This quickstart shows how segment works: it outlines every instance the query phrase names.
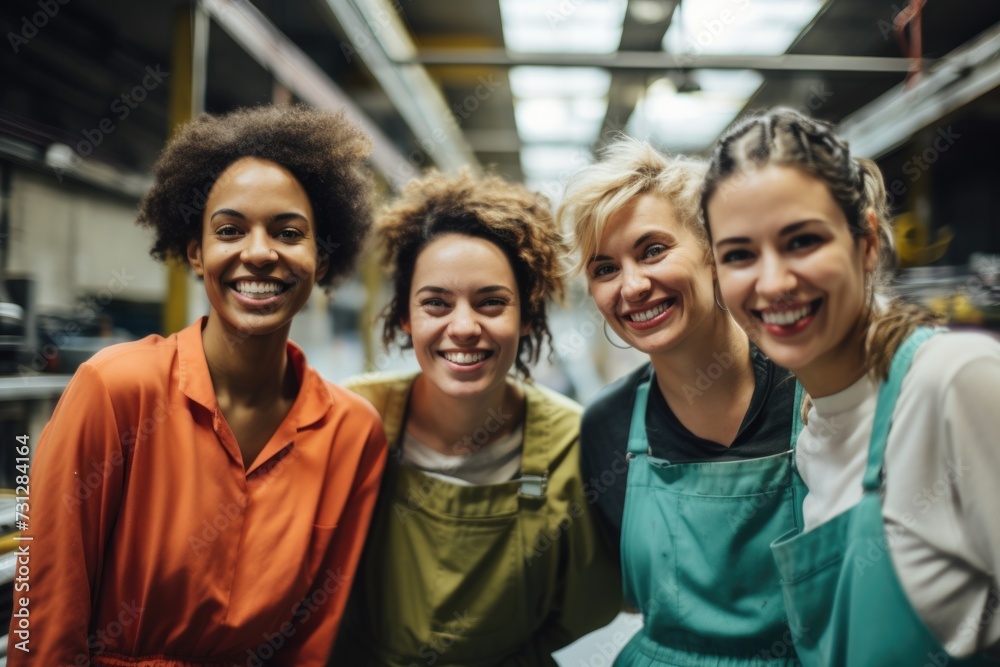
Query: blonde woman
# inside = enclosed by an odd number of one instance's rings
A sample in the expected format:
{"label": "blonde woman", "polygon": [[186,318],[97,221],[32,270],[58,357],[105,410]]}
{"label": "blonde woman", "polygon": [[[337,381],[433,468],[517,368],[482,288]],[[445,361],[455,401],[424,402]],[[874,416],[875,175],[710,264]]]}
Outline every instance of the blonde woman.
{"label": "blonde woman", "polygon": [[801,500],[792,474],[790,446],[794,383],[756,348],[717,300],[715,278],[708,243],[697,207],[705,165],[697,160],[663,157],[648,145],[624,139],[569,181],[559,216],[573,234],[575,254],[597,308],[618,338],[650,357],[647,364],[604,389],[584,413],[581,436],[584,475],[612,547],[619,550],[626,602],[643,613],[644,626],[619,655],[615,665],[793,665],[797,663],[781,603],[781,592],[768,544],[796,525],[796,510]]}

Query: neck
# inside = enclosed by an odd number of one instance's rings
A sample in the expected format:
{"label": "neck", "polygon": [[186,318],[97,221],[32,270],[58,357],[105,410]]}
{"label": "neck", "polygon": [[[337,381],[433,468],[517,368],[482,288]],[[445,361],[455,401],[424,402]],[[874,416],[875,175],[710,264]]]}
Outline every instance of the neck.
{"label": "neck", "polygon": [[793,369],[794,374],[810,396],[816,398],[826,397],[840,392],[854,384],[864,376],[868,370],[865,342],[869,329],[867,311],[840,343],[826,352],[806,367],[799,369]]}
{"label": "neck", "polygon": [[288,362],[287,349],[289,325],[267,335],[246,335],[231,329],[213,311],[201,333],[206,359],[216,396],[220,403],[269,404],[277,397],[288,393],[289,381],[294,388],[295,382],[294,373]]}
{"label": "neck", "polygon": [[476,450],[511,432],[523,419],[523,398],[517,386],[509,380],[487,392],[467,397],[455,397],[444,394],[424,376],[420,374],[415,381],[412,391],[407,421],[405,428],[426,445],[442,453],[454,455]]}
{"label": "neck", "polygon": [[752,394],[754,375],[749,353],[749,342],[745,334],[727,313],[719,311],[700,330],[687,337],[683,345],[657,355],[651,355],[650,359],[656,374],[658,386],[671,407],[693,404],[695,397],[701,410],[714,404],[729,404],[734,396],[743,394],[749,385]]}

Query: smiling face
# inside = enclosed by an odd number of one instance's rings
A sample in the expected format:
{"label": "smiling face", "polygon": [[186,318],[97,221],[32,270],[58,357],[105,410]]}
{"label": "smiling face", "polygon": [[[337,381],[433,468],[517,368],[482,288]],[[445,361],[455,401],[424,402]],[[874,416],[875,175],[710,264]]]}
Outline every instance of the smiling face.
{"label": "smiling face", "polygon": [[858,350],[867,314],[865,276],[876,268],[877,244],[870,238],[853,239],[843,212],[822,180],[796,168],[771,164],[747,174],[741,184],[720,188],[706,204],[721,292],[731,312],[748,334],[774,362],[795,372],[814,396],[826,395],[849,386],[858,374]]}
{"label": "smiling face", "polygon": [[507,375],[516,360],[519,339],[528,333],[528,325],[521,322],[519,292],[512,267],[500,247],[484,239],[455,234],[443,234],[432,241],[420,252],[415,264],[409,297],[409,316],[402,324],[402,330],[411,336],[416,357],[426,378],[440,391],[452,397],[472,397],[503,389]]}
{"label": "smiling face", "polygon": [[620,338],[642,352],[652,354],[667,352],[686,340],[691,333],[710,323],[714,308],[713,276],[702,241],[678,219],[671,203],[659,196],[646,193],[610,217],[594,256],[586,265],[588,285],[597,307]]}
{"label": "smiling face", "polygon": [[308,300],[314,283],[325,274],[327,264],[319,262],[314,234],[313,210],[306,192],[290,172],[276,163],[249,157],[234,162],[218,178],[207,198],[200,239],[188,244],[188,260],[197,275],[202,276],[211,308],[209,326],[222,325],[229,334],[244,337],[282,332],[286,337],[292,318]]}

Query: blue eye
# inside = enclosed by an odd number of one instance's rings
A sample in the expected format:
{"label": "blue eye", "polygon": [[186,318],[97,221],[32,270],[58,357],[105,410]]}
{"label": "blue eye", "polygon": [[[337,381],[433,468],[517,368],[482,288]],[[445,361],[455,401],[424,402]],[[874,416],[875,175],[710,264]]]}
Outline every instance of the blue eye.
{"label": "blue eye", "polygon": [[647,247],[644,252],[644,257],[655,257],[662,254],[666,252],[668,248],[664,244],[654,243]]}

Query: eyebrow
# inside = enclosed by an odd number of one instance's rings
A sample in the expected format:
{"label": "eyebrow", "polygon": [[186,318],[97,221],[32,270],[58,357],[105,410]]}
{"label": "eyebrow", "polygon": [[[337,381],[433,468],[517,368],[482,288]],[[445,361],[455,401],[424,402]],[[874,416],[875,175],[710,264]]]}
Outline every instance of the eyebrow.
{"label": "eyebrow", "polygon": [[[794,233],[798,231],[803,227],[811,223],[820,221],[810,219],[790,224],[783,228],[779,232],[779,237],[783,237]],[[721,239],[715,243],[716,247],[728,244],[747,244],[751,242],[751,239],[747,237],[729,237],[731,238]]]}
{"label": "eyebrow", "polygon": [[[299,219],[308,221],[305,215],[295,212],[284,212],[272,216],[268,221],[269,223],[276,222],[281,222],[293,219]],[[213,220],[217,216],[222,215],[245,220],[246,216],[240,212],[232,209],[225,208],[215,211],[209,220]]]}
{"label": "eyebrow", "polygon": [[[653,230],[642,235],[633,243],[632,250],[636,249],[647,241],[652,237],[659,235],[667,236],[667,239],[672,241],[674,237],[667,232],[659,230]],[[587,265],[597,261],[606,261],[614,259],[612,257],[601,255],[595,255],[588,260]]]}
{"label": "eyebrow", "polygon": [[[516,295],[511,289],[502,285],[492,285],[480,288],[475,291],[475,295],[497,292],[506,292],[512,296]],[[423,286],[416,291],[415,295],[424,292],[429,292],[434,294],[449,295],[453,295],[452,291],[442,287],[434,286]]]}

